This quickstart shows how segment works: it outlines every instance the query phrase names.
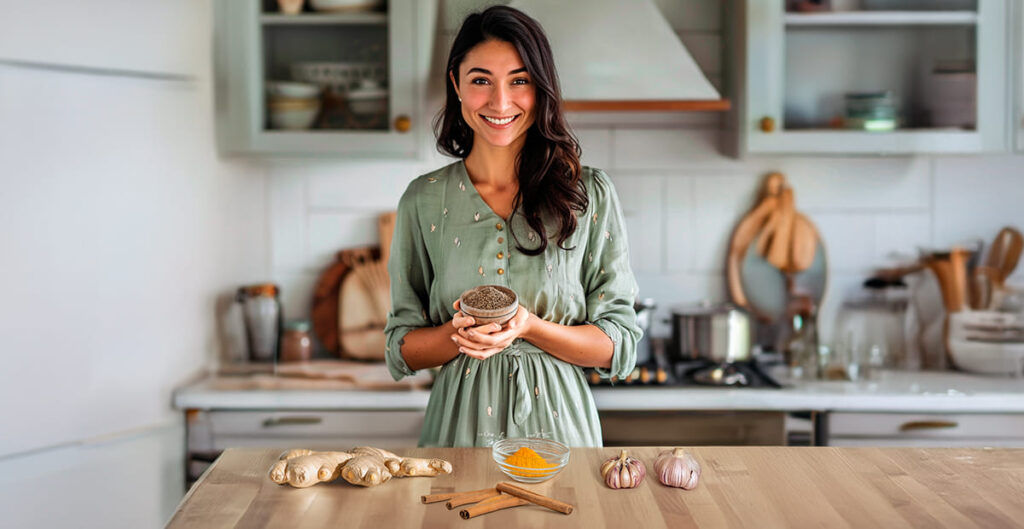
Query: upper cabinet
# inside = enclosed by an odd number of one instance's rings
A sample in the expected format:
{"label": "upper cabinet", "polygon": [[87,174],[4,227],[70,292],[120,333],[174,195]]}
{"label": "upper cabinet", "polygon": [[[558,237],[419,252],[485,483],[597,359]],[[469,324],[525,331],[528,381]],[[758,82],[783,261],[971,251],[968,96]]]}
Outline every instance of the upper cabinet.
{"label": "upper cabinet", "polygon": [[1016,132],[1016,150],[1024,154],[1024,5],[1020,2],[1016,2],[1016,27],[1015,44],[1013,48],[1016,52],[1014,63],[1017,70],[1016,76],[1016,101],[1015,110],[1012,114],[1014,119],[1013,128]]}
{"label": "upper cabinet", "polygon": [[[433,3],[408,0],[302,0],[220,0],[214,2],[216,51],[215,66],[218,139],[222,152],[263,155],[343,155],[347,157],[412,158],[419,156],[421,124],[413,122],[421,117],[421,65],[417,64],[418,35],[422,30],[415,11]],[[289,4],[298,4],[300,12],[288,13],[283,10]]]}
{"label": "upper cabinet", "polygon": [[732,33],[732,79],[737,103],[733,118],[735,154],[860,154],[969,153],[1006,151],[1008,143],[1009,78],[1007,67],[1010,38],[1007,31],[1008,0],[735,0]]}

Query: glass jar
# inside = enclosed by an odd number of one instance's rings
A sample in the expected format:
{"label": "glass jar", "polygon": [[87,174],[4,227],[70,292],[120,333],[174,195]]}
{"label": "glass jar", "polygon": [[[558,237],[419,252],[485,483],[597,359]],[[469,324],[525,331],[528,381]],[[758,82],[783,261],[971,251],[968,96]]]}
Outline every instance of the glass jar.
{"label": "glass jar", "polygon": [[285,324],[280,345],[280,360],[283,362],[302,362],[309,361],[312,356],[312,340],[309,333],[310,329],[310,322],[307,320],[294,320]]}

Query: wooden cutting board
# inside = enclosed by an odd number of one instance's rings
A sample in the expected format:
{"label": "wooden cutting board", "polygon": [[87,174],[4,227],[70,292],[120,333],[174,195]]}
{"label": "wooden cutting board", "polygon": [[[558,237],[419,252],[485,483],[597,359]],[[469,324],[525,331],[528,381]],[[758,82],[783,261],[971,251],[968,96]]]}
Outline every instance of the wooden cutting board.
{"label": "wooden cutting board", "polygon": [[276,366],[276,372],[273,364],[260,364],[254,363],[222,366],[218,371],[219,377],[217,385],[225,389],[343,389],[376,390],[401,390],[427,388],[433,383],[433,376],[430,370],[419,370],[416,375],[403,378],[398,381],[393,380],[385,364],[380,362],[361,362],[341,360],[316,360],[308,362],[281,363]]}

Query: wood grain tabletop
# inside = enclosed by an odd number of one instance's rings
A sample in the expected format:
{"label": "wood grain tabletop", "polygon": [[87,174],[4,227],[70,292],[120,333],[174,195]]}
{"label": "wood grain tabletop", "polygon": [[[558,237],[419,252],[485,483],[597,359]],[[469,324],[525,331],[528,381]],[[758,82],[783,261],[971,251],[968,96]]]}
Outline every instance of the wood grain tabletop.
{"label": "wood grain tabletop", "polygon": [[272,483],[267,472],[283,450],[269,449],[232,449],[225,452],[188,493],[170,521],[169,528],[385,528],[493,528],[516,527],[547,528],[663,528],[772,527],[959,528],[1024,527],[1024,449],[950,448],[725,447],[685,447],[703,466],[699,486],[691,491],[661,486],[653,472],[653,460],[662,447],[637,447],[627,449],[647,465],[648,476],[637,489],[611,490],[604,485],[597,471],[602,461],[618,454],[619,448],[573,448],[567,468],[546,483],[520,486],[573,505],[575,511],[567,516],[532,504],[494,512],[465,521],[442,503],[422,504],[419,497],[426,494],[484,489],[509,479],[499,471],[487,448],[413,448],[395,453],[405,456],[445,458],[453,464],[453,474],[436,477],[395,478],[385,484],[367,488],[350,485],[342,479],[303,489]]}

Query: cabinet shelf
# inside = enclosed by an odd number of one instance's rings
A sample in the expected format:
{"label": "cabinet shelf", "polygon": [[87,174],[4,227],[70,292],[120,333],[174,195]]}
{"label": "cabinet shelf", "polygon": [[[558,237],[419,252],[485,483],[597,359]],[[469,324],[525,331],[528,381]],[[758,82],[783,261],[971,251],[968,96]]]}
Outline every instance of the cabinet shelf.
{"label": "cabinet shelf", "polygon": [[387,13],[372,13],[317,14],[299,14],[295,15],[275,14],[260,14],[260,21],[264,26],[271,25],[374,25],[387,26]]}
{"label": "cabinet shelf", "polygon": [[786,27],[864,26],[951,26],[976,25],[978,21],[978,16],[976,12],[968,11],[851,11],[847,12],[801,13],[788,13],[783,17]]}

